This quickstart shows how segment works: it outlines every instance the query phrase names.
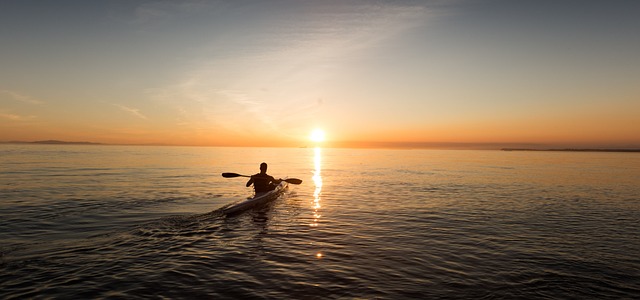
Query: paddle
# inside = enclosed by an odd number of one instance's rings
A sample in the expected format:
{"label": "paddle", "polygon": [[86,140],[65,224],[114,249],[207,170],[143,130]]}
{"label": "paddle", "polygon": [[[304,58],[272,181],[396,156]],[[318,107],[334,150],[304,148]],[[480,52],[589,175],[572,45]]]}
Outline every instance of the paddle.
{"label": "paddle", "polygon": [[[252,176],[238,174],[236,173],[222,173],[222,176],[226,178],[245,177],[250,177]],[[286,182],[292,184],[301,184],[302,182],[302,180],[295,178],[290,178],[286,179],[282,179]]]}

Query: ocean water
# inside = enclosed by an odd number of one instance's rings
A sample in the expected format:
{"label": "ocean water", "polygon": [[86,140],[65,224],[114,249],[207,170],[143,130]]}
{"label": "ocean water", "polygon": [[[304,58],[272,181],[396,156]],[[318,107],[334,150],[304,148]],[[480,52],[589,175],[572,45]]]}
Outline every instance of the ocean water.
{"label": "ocean water", "polygon": [[[640,297],[640,153],[531,152],[415,150],[159,147],[43,145],[0,145],[0,299],[46,298],[83,298],[335,299],[627,299]],[[216,209],[251,195],[251,189],[245,187],[246,178],[221,178],[220,172],[256,173],[260,162],[268,161],[270,175],[303,179],[302,185],[290,185],[287,192],[271,204],[227,218]]]}

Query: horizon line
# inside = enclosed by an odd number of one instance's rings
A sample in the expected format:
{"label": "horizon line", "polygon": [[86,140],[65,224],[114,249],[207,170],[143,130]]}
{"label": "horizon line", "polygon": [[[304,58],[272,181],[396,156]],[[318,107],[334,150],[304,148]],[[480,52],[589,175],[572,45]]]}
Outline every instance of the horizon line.
{"label": "horizon line", "polygon": [[164,146],[187,147],[226,147],[251,148],[255,147],[274,148],[340,148],[363,149],[420,149],[465,150],[509,150],[522,151],[529,150],[533,151],[546,150],[576,150],[580,151],[589,150],[636,150],[640,149],[640,144],[626,143],[609,144],[593,142],[589,143],[546,143],[524,142],[392,142],[370,141],[340,141],[304,144],[299,146],[291,145],[261,145],[205,144],[182,144],[160,143],[110,143],[83,141],[69,141],[51,139],[47,140],[25,141],[0,141],[0,144],[19,144],[42,145],[98,145],[121,146]]}

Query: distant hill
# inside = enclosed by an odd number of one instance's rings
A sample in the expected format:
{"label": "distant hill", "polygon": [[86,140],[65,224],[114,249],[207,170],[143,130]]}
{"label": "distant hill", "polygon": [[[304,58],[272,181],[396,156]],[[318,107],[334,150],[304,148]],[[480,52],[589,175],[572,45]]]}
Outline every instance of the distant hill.
{"label": "distant hill", "polygon": [[573,148],[551,149],[537,149],[517,148],[503,148],[502,151],[548,151],[571,152],[640,152],[640,149],[591,149]]}
{"label": "distant hill", "polygon": [[79,142],[71,141],[49,140],[44,140],[40,141],[13,141],[5,142],[3,143],[20,144],[43,144],[62,145],[103,145],[102,143],[98,143],[82,141]]}

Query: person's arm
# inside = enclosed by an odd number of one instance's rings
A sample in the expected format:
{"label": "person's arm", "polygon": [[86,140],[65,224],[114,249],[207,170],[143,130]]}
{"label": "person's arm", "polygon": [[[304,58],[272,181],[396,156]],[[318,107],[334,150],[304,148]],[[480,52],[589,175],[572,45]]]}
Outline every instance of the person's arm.
{"label": "person's arm", "polygon": [[277,185],[278,184],[283,180],[281,179],[276,179],[273,177],[271,178],[273,183]]}
{"label": "person's arm", "polygon": [[246,184],[246,188],[247,187],[251,186],[252,183],[253,185],[254,179],[252,175],[251,177]]}

